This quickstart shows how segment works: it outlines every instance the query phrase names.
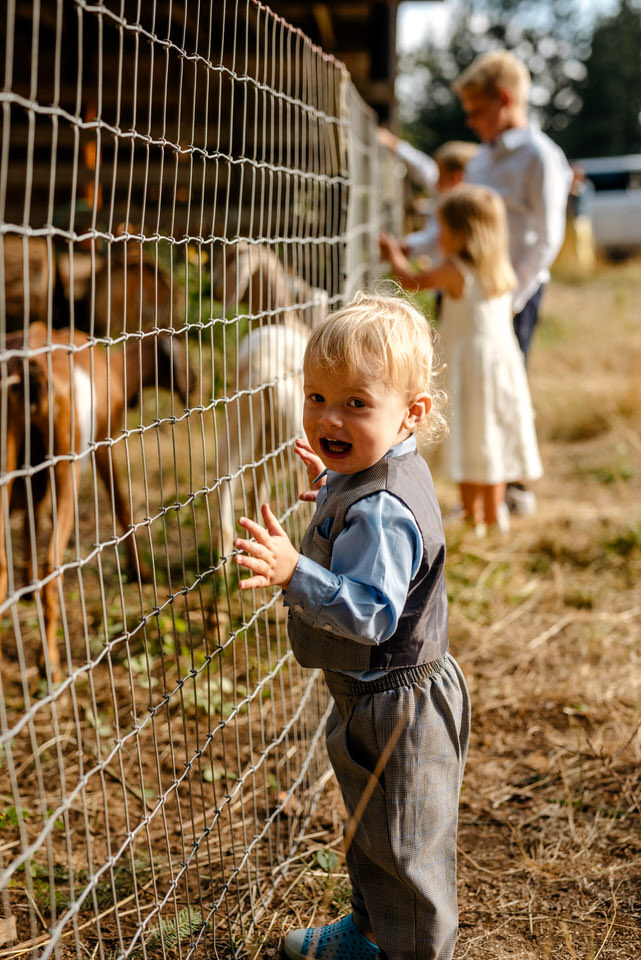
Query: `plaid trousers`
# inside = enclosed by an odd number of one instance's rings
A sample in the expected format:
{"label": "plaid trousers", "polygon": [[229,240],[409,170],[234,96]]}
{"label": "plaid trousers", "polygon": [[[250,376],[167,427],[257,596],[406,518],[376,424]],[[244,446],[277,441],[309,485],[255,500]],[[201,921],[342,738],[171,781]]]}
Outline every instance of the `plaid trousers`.
{"label": "plaid trousers", "polygon": [[[389,960],[452,960],[458,927],[456,875],[456,848],[459,798],[470,728],[470,703],[465,681],[455,660],[448,654],[436,662],[394,670],[373,682],[362,682],[329,670],[324,675],[335,703],[326,728],[327,749],[350,817],[346,826],[347,864],[352,886],[353,920],[362,932],[371,932]],[[371,776],[379,765],[383,769],[378,777]]]}

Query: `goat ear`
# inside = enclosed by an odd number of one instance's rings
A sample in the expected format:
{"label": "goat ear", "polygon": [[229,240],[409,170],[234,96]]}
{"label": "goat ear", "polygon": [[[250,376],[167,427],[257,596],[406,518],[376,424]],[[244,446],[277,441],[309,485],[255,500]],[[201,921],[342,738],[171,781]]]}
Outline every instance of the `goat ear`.
{"label": "goat ear", "polygon": [[[159,361],[161,357],[169,364],[173,363],[173,373],[174,387],[184,402],[188,405],[189,401],[188,391],[191,387],[191,368],[188,369],[187,364],[185,350],[181,342],[167,334],[161,334],[156,337]],[[158,379],[162,379],[160,371]],[[169,386],[168,380],[165,385]]]}
{"label": "goat ear", "polygon": [[250,264],[250,250],[246,249],[241,251],[235,250],[233,255],[227,260],[226,279],[226,296],[224,306],[226,312],[234,304],[241,301],[246,297],[249,287],[251,277]]}
{"label": "goat ear", "polygon": [[47,391],[48,379],[36,361],[29,362],[29,395],[30,409],[32,413],[41,413],[45,406]]}
{"label": "goat ear", "polygon": [[159,332],[155,337],[158,354],[162,354],[164,358],[170,361],[172,353],[172,345],[171,341],[172,339],[170,335],[165,333]]}

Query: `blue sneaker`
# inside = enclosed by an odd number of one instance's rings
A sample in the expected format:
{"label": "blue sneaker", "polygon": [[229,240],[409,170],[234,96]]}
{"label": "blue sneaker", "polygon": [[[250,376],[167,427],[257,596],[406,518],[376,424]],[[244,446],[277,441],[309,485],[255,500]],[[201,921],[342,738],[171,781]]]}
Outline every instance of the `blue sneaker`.
{"label": "blue sneaker", "polygon": [[381,952],[380,948],[371,943],[367,937],[357,929],[351,914],[337,922],[326,926],[291,931],[285,938],[283,948],[285,955],[292,960],[363,960],[375,960]]}

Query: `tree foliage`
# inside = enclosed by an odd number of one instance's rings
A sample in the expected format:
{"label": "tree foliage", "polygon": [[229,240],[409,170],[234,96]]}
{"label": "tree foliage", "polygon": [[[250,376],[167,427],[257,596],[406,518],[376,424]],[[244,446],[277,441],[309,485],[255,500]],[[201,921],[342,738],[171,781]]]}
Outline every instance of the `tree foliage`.
{"label": "tree foliage", "polygon": [[450,85],[477,55],[493,49],[509,48],[527,64],[532,77],[532,107],[543,129],[572,156],[604,155],[641,150],[641,0],[621,0],[616,12],[597,21],[590,30],[584,26],[575,0],[492,0],[461,0],[447,47],[429,40],[403,72],[414,79],[405,86],[413,92],[401,106],[406,135],[420,148],[431,153],[444,140],[470,137],[459,102]]}
{"label": "tree foliage", "polygon": [[582,106],[573,123],[568,126],[560,142],[568,154],[574,156],[603,156],[641,152],[641,4],[635,4],[628,0],[621,0],[618,11],[596,23],[591,42],[591,48],[585,62],[586,79],[579,89]]}

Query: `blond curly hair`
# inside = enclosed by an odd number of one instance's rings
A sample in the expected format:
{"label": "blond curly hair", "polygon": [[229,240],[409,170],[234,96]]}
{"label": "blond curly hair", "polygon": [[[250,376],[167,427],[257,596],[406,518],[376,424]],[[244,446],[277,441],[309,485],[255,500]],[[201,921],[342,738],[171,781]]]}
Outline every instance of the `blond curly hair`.
{"label": "blond curly hair", "polygon": [[334,373],[352,378],[361,373],[379,379],[402,395],[408,403],[423,392],[431,397],[432,405],[428,417],[420,423],[418,429],[424,442],[433,443],[442,438],[448,430],[445,417],[446,395],[438,386],[439,368],[436,353],[437,335],[423,315],[406,296],[358,291],[351,302],[328,316],[313,330],[305,352],[304,367],[319,365]]}

